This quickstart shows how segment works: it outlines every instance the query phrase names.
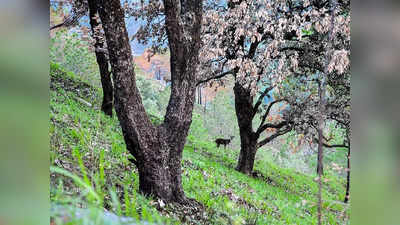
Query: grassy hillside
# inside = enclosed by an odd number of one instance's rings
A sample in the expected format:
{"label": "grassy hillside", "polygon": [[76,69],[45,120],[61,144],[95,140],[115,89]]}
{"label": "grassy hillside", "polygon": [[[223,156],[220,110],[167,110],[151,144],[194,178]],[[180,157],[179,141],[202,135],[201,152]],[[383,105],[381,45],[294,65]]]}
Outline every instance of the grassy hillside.
{"label": "grassy hillside", "polygon": [[[51,191],[50,196],[52,208],[52,224],[123,224],[127,221],[135,221],[139,224],[294,224],[316,224],[316,206],[317,184],[313,177],[278,167],[266,159],[257,161],[255,176],[249,177],[234,170],[239,150],[217,149],[215,144],[202,140],[190,140],[186,145],[183,158],[183,184],[186,195],[202,203],[204,208],[166,204],[161,201],[141,196],[138,192],[138,177],[136,168],[129,160],[130,156],[126,150],[119,124],[117,118],[109,118],[102,114],[99,108],[101,101],[101,91],[87,84],[71,73],[66,72],[56,64],[51,64],[50,73],[51,77],[50,106],[50,134]],[[324,186],[324,224],[347,224],[348,206],[342,203],[344,195],[344,183],[339,181],[334,177],[329,177]],[[106,217],[110,212],[118,216],[108,221]],[[153,117],[153,123],[159,123],[160,119]],[[81,213],[85,209],[87,213]]]}

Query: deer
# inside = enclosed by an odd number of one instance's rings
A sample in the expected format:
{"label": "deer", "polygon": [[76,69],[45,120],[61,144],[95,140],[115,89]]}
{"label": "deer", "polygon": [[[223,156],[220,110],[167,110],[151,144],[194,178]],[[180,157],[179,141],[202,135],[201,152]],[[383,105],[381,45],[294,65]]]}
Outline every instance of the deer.
{"label": "deer", "polygon": [[216,145],[217,143],[217,147],[218,149],[220,145],[224,145],[224,149],[226,149],[226,145],[229,145],[231,141],[234,137],[235,136],[230,136],[230,138],[228,139],[219,138],[215,140]]}

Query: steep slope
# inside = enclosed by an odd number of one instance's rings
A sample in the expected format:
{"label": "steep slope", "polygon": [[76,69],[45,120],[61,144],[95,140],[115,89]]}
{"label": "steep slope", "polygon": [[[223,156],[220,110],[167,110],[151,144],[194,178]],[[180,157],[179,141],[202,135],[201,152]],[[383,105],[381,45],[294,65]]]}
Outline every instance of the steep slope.
{"label": "steep slope", "polygon": [[[317,185],[312,177],[286,169],[282,169],[270,163],[256,164],[256,177],[245,176],[233,169],[237,159],[238,151],[217,149],[214,143],[198,140],[188,142],[184,152],[183,163],[183,182],[185,193],[203,204],[205,208],[192,208],[179,205],[171,205],[149,198],[145,198],[138,193],[138,177],[136,169],[129,159],[117,119],[104,116],[99,109],[101,94],[99,90],[83,82],[73,74],[66,72],[55,64],[51,64],[50,73],[51,77],[50,104],[50,137],[51,189],[50,198],[53,206],[52,215],[52,224],[88,224],[118,224],[124,224],[123,221],[108,222],[103,219],[105,210],[119,216],[132,218],[138,224],[150,223],[165,224],[316,224],[316,202]],[[324,224],[346,224],[348,217],[348,206],[340,202],[343,198],[344,184],[333,178],[324,185]],[[79,214],[80,208],[84,208],[93,213]],[[69,214],[59,210],[60,206],[69,208]],[[161,122],[156,117],[152,117],[155,124]]]}

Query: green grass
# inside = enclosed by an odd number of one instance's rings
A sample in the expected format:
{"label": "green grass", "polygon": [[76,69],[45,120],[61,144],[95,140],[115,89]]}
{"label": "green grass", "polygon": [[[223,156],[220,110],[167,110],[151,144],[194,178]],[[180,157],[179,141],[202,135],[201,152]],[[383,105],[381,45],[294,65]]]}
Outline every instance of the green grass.
{"label": "green grass", "polygon": [[[93,222],[88,224],[106,224],[101,217],[103,208],[119,216],[130,217],[137,221],[146,221],[159,224],[249,224],[317,224],[316,207],[318,187],[314,177],[299,173],[293,170],[280,168],[266,158],[258,160],[255,166],[258,177],[249,177],[234,170],[239,150],[225,150],[216,148],[215,144],[202,140],[191,141],[185,148],[183,158],[183,184],[186,195],[202,203],[206,210],[201,216],[190,216],[183,207],[169,204],[161,207],[157,200],[141,196],[138,192],[138,177],[136,168],[128,159],[130,155],[126,150],[118,120],[106,116],[100,111],[101,91],[88,85],[73,74],[67,72],[55,64],[51,64],[50,69],[52,80],[50,95],[50,138],[51,188],[50,198],[53,206],[68,206],[74,209],[85,208],[94,212],[85,216],[91,218],[70,218],[69,223],[63,221],[57,213],[52,213],[52,218],[60,224],[86,224],[85,220]],[[324,202],[324,224],[346,224],[349,216],[348,206],[342,203],[344,195],[344,182],[335,177],[325,177],[330,180],[325,183],[323,192]],[[159,123],[160,119],[152,117],[154,123]]]}

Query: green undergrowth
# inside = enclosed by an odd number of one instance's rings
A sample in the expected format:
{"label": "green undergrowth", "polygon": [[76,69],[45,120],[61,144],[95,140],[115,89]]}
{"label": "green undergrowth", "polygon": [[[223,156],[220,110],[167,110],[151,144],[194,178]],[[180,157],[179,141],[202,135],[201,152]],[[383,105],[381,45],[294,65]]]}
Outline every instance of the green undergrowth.
{"label": "green undergrowth", "polygon": [[[50,101],[50,155],[51,171],[50,196],[52,208],[51,215],[55,224],[124,224],[125,220],[135,221],[139,224],[306,224],[316,224],[317,216],[316,198],[318,187],[314,177],[302,174],[289,169],[278,168],[273,162],[263,158],[256,161],[254,176],[248,176],[238,172],[234,169],[238,155],[238,150],[216,148],[214,143],[203,140],[190,139],[185,147],[182,164],[183,172],[182,176],[184,189],[187,196],[195,199],[204,205],[204,209],[186,207],[181,205],[167,204],[159,200],[145,197],[138,193],[138,177],[136,168],[129,160],[131,156],[126,149],[117,117],[109,118],[100,111],[101,99],[101,90],[94,88],[81,80],[73,74],[65,71],[56,64],[51,64],[50,69],[51,80]],[[349,216],[348,206],[342,203],[344,196],[344,182],[335,177],[325,177],[323,193],[324,224],[346,224]],[[108,221],[104,218],[104,212],[110,212],[123,219]],[[153,123],[157,124],[161,123],[161,119],[151,116]],[[77,210],[90,210],[90,213],[76,213]],[[61,206],[69,210],[58,210]]]}

